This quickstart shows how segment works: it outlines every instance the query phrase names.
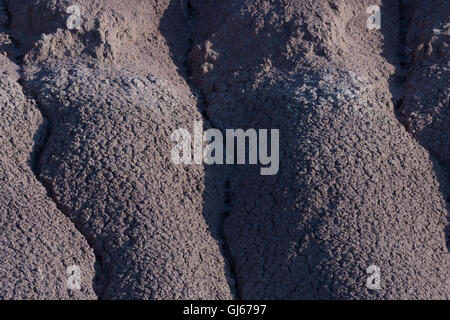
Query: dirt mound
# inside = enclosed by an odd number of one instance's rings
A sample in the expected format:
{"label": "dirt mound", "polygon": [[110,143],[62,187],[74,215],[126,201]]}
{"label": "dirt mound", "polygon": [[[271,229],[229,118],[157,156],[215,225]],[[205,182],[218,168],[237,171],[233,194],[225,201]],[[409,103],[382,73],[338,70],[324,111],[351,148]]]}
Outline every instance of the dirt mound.
{"label": "dirt mound", "polygon": [[[47,141],[44,149],[37,157],[37,175],[61,210],[70,218],[95,250],[99,263],[97,294],[102,298],[175,299],[227,299],[232,297],[227,278],[227,268],[221,253],[220,243],[212,237],[204,216],[216,216],[222,202],[204,208],[203,197],[218,198],[217,192],[204,193],[204,173],[202,167],[176,167],[171,160],[170,135],[175,129],[201,119],[194,97],[173,61],[183,62],[186,58],[185,17],[182,10],[169,22],[162,21],[169,1],[161,2],[156,6],[138,1],[126,5],[120,1],[87,1],[79,3],[83,20],[81,29],[69,31],[64,27],[66,1],[20,1],[8,3],[11,17],[10,33],[24,50],[24,89],[38,101],[40,110],[49,122]],[[169,49],[166,42],[174,41],[175,46]]]}
{"label": "dirt mound", "polygon": [[[68,218],[58,211],[54,203],[47,197],[45,188],[38,182],[32,170],[32,147],[42,145],[45,133],[43,120],[33,101],[26,98],[17,82],[19,75],[14,71],[15,67],[6,57],[0,56],[0,65],[2,72],[0,76],[0,109],[3,119],[0,129],[0,182],[0,262],[0,298],[5,299],[95,299],[96,295],[92,289],[93,284],[95,256],[86,241],[72,225]],[[80,268],[81,290],[68,290],[67,285],[69,267],[74,265]]]}
{"label": "dirt mound", "polygon": [[171,163],[170,135],[176,129],[200,119],[194,102],[188,97],[179,95],[170,83],[155,77],[123,71],[91,69],[81,65],[64,66],[60,63],[57,72],[53,66],[44,70],[35,78],[27,82],[48,117],[52,127],[47,146],[41,157],[41,177],[55,195],[56,200],[91,241],[102,258],[103,271],[107,272],[103,298],[151,298],[168,299],[187,298],[198,299],[229,298],[230,294],[225,275],[225,266],[217,243],[210,235],[202,214],[214,214],[214,202],[206,209],[202,203],[202,195],[205,191],[203,167],[192,166],[178,167]]}
{"label": "dirt mound", "polygon": [[[247,128],[280,128],[282,139],[280,143],[280,173],[274,177],[262,177],[250,166],[236,168],[230,177],[232,194],[229,217],[225,221],[225,231],[240,297],[245,299],[350,298],[387,298],[391,299],[448,298],[448,254],[445,244],[446,209],[432,165],[426,153],[404,130],[394,116],[388,79],[396,70],[389,62],[399,60],[395,48],[400,35],[398,26],[390,36],[366,29],[366,8],[373,2],[295,1],[276,3],[265,1],[240,1],[229,7],[223,2],[194,1],[194,11],[198,18],[198,45],[193,48],[193,74],[207,101],[209,119],[222,129],[240,126]],[[365,287],[366,269],[372,264],[379,266],[383,274],[383,289],[370,291]],[[383,6],[383,26],[395,26],[401,8],[394,2],[377,3]],[[217,16],[224,17],[216,23],[210,21]]]}

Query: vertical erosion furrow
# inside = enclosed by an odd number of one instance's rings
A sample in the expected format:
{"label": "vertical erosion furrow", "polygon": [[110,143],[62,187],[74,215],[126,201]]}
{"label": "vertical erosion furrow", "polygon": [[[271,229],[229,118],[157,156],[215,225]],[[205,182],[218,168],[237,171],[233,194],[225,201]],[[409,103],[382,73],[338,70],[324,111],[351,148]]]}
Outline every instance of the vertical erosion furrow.
{"label": "vertical erosion furrow", "polygon": [[[90,238],[83,230],[81,224],[71,218],[66,209],[59,202],[55,194],[54,193],[50,182],[45,180],[41,175],[41,170],[40,161],[43,153],[52,134],[52,124],[50,118],[47,113],[45,107],[40,104],[38,99],[32,94],[31,90],[27,90],[27,89],[22,78],[18,80],[18,82],[22,89],[24,95],[35,102],[42,117],[43,121],[41,129],[44,132],[43,137],[40,141],[36,142],[32,149],[32,153],[30,157],[31,161],[30,163],[31,169],[37,180],[46,190],[48,198],[55,203],[58,210],[63,215],[69,218],[73,223],[75,228],[93,250],[96,257],[95,269],[97,273],[95,277],[96,282],[97,282],[104,277],[102,275],[103,271],[99,269],[102,253],[95,249],[93,245],[94,239]],[[14,38],[12,34],[9,34],[11,40],[14,45],[16,50],[14,55],[8,55],[8,58],[17,65],[18,65],[22,72],[24,62],[23,59],[23,50],[18,40]],[[98,298],[102,298],[100,294],[101,291],[98,283],[94,283],[93,288]],[[4,8],[9,18],[6,27],[9,32],[10,29],[9,21],[11,21],[10,13],[8,12],[7,7]]]}
{"label": "vertical erosion furrow", "polygon": [[[236,277],[235,266],[228,243],[224,227],[228,216],[230,215],[231,205],[231,201],[230,178],[227,170],[227,172],[224,183],[221,187],[224,197],[224,208],[220,213],[220,222],[218,229],[217,236],[221,246],[221,252],[228,268],[229,276],[231,281],[230,286],[232,293],[236,299],[240,299],[239,290],[239,285]],[[188,39],[189,43],[186,55],[185,69],[187,76],[187,82],[198,101],[198,109],[202,115],[204,123],[214,128],[225,129],[219,127],[209,116],[207,111],[208,109],[206,100],[201,91],[193,84],[192,77],[193,79],[190,53],[194,43],[193,36],[193,32],[195,21],[195,13],[190,0],[185,1],[181,0],[181,5],[185,6],[187,14],[187,22],[189,30],[189,34]],[[214,168],[210,170],[222,170],[219,168]]]}

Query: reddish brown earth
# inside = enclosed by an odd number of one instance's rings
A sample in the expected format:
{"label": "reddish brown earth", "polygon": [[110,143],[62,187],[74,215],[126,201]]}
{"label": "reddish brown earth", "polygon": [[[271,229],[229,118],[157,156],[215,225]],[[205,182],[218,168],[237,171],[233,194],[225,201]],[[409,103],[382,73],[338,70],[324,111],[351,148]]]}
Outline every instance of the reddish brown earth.
{"label": "reddish brown earth", "polygon": [[[3,120],[0,126],[0,299],[450,299],[450,267],[448,235],[449,197],[449,65],[450,5],[448,1],[426,0],[318,0],[241,0],[131,1],[107,0],[78,0],[82,19],[81,30],[68,30],[66,8],[74,3],[64,0],[0,0],[0,104]],[[258,166],[176,165],[171,161],[171,133],[180,127],[192,130],[194,121],[202,120],[206,128],[280,129],[280,171],[274,176],[260,176]],[[381,290],[366,288],[366,267],[374,264],[381,268]],[[367,6],[381,6],[381,30],[367,30]],[[67,290],[67,266],[80,266],[82,290]]]}

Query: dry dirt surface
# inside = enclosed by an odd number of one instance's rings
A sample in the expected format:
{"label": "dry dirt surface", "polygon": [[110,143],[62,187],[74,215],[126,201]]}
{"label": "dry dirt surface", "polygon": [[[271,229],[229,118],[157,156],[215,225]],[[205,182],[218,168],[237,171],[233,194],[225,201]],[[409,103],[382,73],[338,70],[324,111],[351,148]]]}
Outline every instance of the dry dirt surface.
{"label": "dry dirt surface", "polygon": [[[450,1],[431,0],[76,0],[0,0],[0,299],[450,299],[449,207],[450,142]],[[176,165],[172,159],[172,133],[180,127],[192,131],[195,121],[202,121],[205,129],[280,129],[278,174],[261,176],[259,165]],[[381,29],[367,28],[368,6],[381,7]],[[367,286],[367,267],[375,265],[381,272],[381,287]],[[78,25],[75,11],[66,12],[74,4],[80,9]]]}

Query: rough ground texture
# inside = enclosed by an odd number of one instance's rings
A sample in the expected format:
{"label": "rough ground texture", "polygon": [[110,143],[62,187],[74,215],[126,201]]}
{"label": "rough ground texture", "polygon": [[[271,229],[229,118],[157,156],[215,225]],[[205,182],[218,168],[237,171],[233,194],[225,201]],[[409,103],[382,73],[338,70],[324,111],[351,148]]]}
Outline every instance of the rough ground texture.
{"label": "rough ground texture", "polygon": [[[412,134],[440,163],[450,169],[450,89],[449,85],[450,73],[450,22],[449,18],[450,12],[450,3],[446,1],[413,1],[415,10],[406,13],[408,21],[406,38],[405,67],[407,69],[403,103],[399,111],[401,119]],[[427,18],[432,15],[433,19]]]}
{"label": "rough ground texture", "polygon": [[[162,1],[78,0],[82,19],[81,30],[68,30],[66,8],[74,3],[64,0],[0,0],[0,104],[3,120],[0,126],[0,299],[450,299],[450,262],[445,233],[448,224],[449,116],[449,1],[313,0],[215,0]],[[274,176],[260,176],[258,166],[221,166],[175,165],[171,160],[171,132],[182,127],[192,132],[194,122],[203,120],[205,127],[280,129],[280,172]],[[382,30],[366,29],[367,7],[374,4],[382,6]],[[82,290],[66,290],[67,266],[79,265],[82,276]],[[368,290],[366,268],[373,263],[381,268],[382,289]]]}
{"label": "rough ground texture", "polygon": [[[0,108],[3,120],[0,130],[0,139],[2,147],[0,151],[0,178],[1,182],[0,205],[0,296],[4,299],[18,299],[22,298],[37,299],[89,299],[97,298],[92,288],[94,272],[94,253],[85,240],[66,217],[57,209],[55,204],[47,197],[45,188],[38,182],[32,171],[31,155],[33,146],[42,144],[45,132],[42,130],[43,120],[33,101],[26,98],[17,82],[18,78],[14,65],[4,56],[0,56],[0,65],[3,71],[0,77]],[[67,268],[72,265],[79,265],[83,283],[80,291],[68,291],[66,287]]]}
{"label": "rough ground texture", "polygon": [[170,156],[170,135],[175,129],[197,120],[195,104],[186,104],[189,98],[178,95],[167,82],[130,73],[90,69],[83,66],[71,66],[66,69],[60,64],[57,73],[43,69],[44,76],[29,81],[35,95],[52,124],[51,135],[41,159],[41,178],[53,191],[57,200],[82,229],[102,258],[102,265],[107,277],[102,296],[106,298],[193,298],[226,298],[230,296],[224,271],[225,266],[217,244],[209,234],[208,228],[202,216],[202,196],[205,187],[204,176],[200,167],[194,166],[178,167],[172,164]]}
{"label": "rough ground texture", "polygon": [[[446,1],[422,1],[416,0],[407,6],[408,2],[403,2],[401,41],[402,46],[399,73],[403,79],[403,88],[398,98],[396,114],[401,122],[419,143],[427,149],[435,164],[435,170],[438,174],[441,189],[447,202],[447,210],[450,210],[450,190],[449,186],[450,178],[450,97],[449,81],[450,77],[450,3]],[[450,225],[446,228],[447,246],[450,252]]]}
{"label": "rough ground texture", "polygon": [[[11,33],[26,50],[24,61],[24,89],[35,98],[49,124],[46,144],[37,161],[38,178],[48,190],[55,202],[87,239],[97,255],[100,268],[95,289],[100,298],[202,299],[231,298],[225,263],[217,240],[212,237],[203,215],[213,214],[221,205],[215,191],[205,192],[204,172],[200,166],[177,167],[171,161],[170,135],[175,129],[201,119],[194,97],[186,83],[176,72],[176,67],[163,50],[169,51],[155,24],[165,11],[166,2],[156,7],[135,0],[135,6],[117,1],[79,3],[85,10],[83,25],[86,29],[75,32],[54,28],[55,21],[63,20],[62,10],[68,5],[63,1],[13,1],[9,6],[12,16]],[[187,43],[172,21],[170,28],[160,28],[186,48]],[[142,56],[148,59],[138,66],[130,64]],[[211,198],[207,208],[203,208],[203,197]],[[41,33],[45,33],[32,45],[28,44]],[[165,58],[160,60],[149,59],[160,55]],[[134,25],[129,28],[124,26],[125,21]],[[180,11],[178,20],[185,21]],[[41,22],[42,16],[52,17]],[[157,72],[163,66],[165,72]]]}
{"label": "rough ground texture", "polygon": [[[400,35],[399,28],[391,28],[392,34],[369,32],[365,26],[365,8],[373,2],[357,1],[238,1],[229,7],[225,2],[193,1],[194,10],[199,14],[197,44],[192,50],[193,74],[206,99],[210,120],[219,127],[281,128],[280,157],[280,173],[272,178],[258,176],[258,168],[239,166],[231,176],[231,198],[230,213],[224,224],[240,299],[280,298],[385,298],[392,299],[449,298],[449,256],[445,244],[446,208],[432,164],[425,150],[416,143],[395,118],[388,79],[396,70],[386,59],[397,62],[396,44]],[[371,292],[364,285],[366,268],[372,264],[379,265],[383,271],[383,289]],[[395,26],[401,8],[395,1],[383,1],[383,27]],[[224,18],[217,23],[211,22],[220,12]]]}

